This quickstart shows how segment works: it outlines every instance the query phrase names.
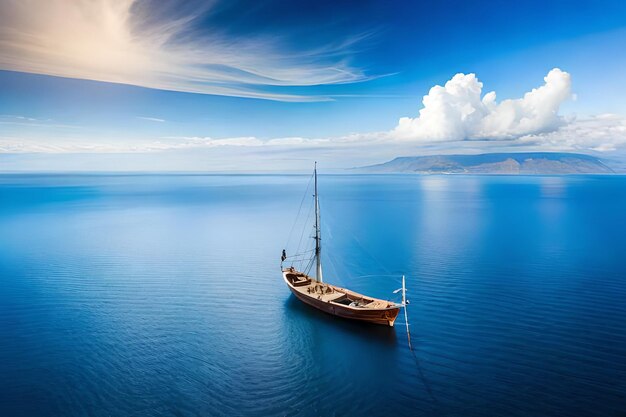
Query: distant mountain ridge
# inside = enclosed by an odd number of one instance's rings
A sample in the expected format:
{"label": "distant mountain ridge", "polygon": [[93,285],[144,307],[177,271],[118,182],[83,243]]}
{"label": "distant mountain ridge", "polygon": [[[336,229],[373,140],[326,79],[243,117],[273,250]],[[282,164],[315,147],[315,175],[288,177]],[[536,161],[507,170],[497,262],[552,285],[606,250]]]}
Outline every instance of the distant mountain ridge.
{"label": "distant mountain ridge", "polygon": [[357,170],[374,173],[388,173],[459,174],[504,174],[508,175],[577,174],[610,174],[616,172],[604,160],[590,155],[573,153],[543,152],[524,152],[522,153],[491,153],[472,155],[440,155],[405,157],[398,157],[385,163],[358,168]]}

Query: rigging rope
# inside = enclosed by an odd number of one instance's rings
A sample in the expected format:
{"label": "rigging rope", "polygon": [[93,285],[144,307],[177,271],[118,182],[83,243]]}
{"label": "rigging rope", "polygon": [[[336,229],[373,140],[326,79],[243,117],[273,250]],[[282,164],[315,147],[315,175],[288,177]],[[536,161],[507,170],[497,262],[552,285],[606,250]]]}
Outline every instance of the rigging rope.
{"label": "rigging rope", "polygon": [[293,224],[289,233],[287,241],[285,245],[285,248],[289,247],[289,246],[293,232],[297,223],[303,206],[304,201],[309,191],[309,190],[313,176],[314,175],[310,175],[307,185],[307,186],[301,200],[297,214]]}
{"label": "rigging rope", "polygon": [[[300,249],[305,232],[307,229],[306,225],[305,227],[303,227],[296,252],[296,253],[300,253]],[[309,223],[309,219],[311,215],[312,210],[313,206],[309,207],[309,211],[305,220],[305,225]]]}

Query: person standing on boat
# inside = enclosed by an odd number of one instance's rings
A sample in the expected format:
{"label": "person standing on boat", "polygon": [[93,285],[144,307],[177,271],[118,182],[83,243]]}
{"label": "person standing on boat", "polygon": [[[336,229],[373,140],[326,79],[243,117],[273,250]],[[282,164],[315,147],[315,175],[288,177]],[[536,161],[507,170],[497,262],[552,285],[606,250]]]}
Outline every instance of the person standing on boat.
{"label": "person standing on boat", "polygon": [[287,257],[286,252],[286,250],[284,249],[282,250],[281,261],[283,262],[285,261]]}

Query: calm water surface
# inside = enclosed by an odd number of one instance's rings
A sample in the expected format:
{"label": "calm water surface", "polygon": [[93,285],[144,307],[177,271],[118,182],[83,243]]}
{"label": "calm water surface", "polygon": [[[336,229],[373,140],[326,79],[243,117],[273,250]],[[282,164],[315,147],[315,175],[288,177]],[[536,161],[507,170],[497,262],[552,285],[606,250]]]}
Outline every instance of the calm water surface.
{"label": "calm water surface", "polygon": [[626,416],[626,177],[321,176],[325,277],[329,281],[388,299],[399,285],[401,274],[406,274],[411,302],[409,312],[415,355],[408,350],[405,327],[384,328],[337,320],[298,303],[281,280],[278,259],[287,241],[309,176],[68,175],[1,175],[0,182],[0,416],[267,415],[570,416]]}

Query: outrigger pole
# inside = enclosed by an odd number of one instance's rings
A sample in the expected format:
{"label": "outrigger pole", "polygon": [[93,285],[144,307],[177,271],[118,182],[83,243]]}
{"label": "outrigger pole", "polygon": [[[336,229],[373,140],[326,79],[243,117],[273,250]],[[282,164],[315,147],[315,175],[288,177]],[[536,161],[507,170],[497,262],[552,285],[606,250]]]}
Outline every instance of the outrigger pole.
{"label": "outrigger pole", "polygon": [[405,277],[403,274],[402,279],[402,302],[404,309],[405,320],[407,333],[408,340],[408,344],[411,351],[412,350],[411,339],[408,320],[407,308],[406,291],[405,281]]}
{"label": "outrigger pole", "polygon": [[394,295],[401,291],[402,297],[402,302],[399,306],[403,307],[404,311],[405,321],[407,333],[408,343],[410,350],[412,350],[412,347],[409,327],[407,309],[408,300],[406,299],[406,295],[405,274],[402,277],[402,287],[393,291]]}

